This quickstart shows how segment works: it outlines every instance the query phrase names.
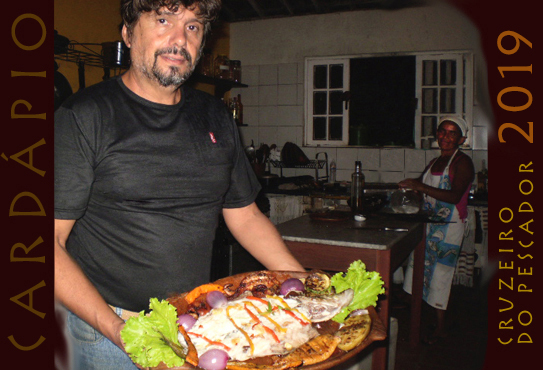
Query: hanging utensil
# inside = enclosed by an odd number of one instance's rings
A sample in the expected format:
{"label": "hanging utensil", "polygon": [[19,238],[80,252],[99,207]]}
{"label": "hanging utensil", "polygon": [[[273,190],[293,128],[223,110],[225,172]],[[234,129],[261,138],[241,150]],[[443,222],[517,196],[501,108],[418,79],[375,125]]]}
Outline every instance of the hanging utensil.
{"label": "hanging utensil", "polygon": [[246,154],[248,157],[250,162],[253,163],[255,159],[255,151],[254,142],[255,141],[251,140],[251,145],[247,146],[245,149]]}

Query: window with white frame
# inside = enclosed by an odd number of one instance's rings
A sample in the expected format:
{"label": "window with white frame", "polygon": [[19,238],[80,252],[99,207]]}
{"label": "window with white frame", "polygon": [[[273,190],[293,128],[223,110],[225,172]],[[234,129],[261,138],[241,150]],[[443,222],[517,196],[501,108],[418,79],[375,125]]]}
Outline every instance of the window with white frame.
{"label": "window with white frame", "polygon": [[346,146],[348,142],[348,132],[349,124],[347,92],[349,91],[349,59],[337,59],[325,60],[308,60],[306,66],[306,101],[305,145],[333,146]]}
{"label": "window with white frame", "polygon": [[[332,58],[306,58],[305,117],[304,146],[399,146],[429,149],[437,147],[435,136],[438,120],[445,115],[463,115],[471,129],[473,98],[473,58],[471,52],[408,53],[388,55],[355,56]],[[464,147],[469,147],[470,140],[469,135]]]}

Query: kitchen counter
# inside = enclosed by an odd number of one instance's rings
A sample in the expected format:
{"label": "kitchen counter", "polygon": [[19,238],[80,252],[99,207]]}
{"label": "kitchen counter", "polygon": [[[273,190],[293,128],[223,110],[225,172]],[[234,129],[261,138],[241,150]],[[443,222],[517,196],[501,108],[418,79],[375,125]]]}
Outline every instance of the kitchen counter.
{"label": "kitchen counter", "polygon": [[[386,214],[371,215],[367,220],[359,222],[350,217],[346,220],[334,221],[330,221],[312,220],[309,215],[304,216],[297,218],[295,222],[288,222],[278,225],[284,240],[341,246],[359,248],[383,250],[388,250],[398,243],[419,231],[420,224],[402,220],[387,218]],[[404,229],[408,232],[381,231],[384,227],[396,229]]]}
{"label": "kitchen counter", "polygon": [[[384,325],[388,328],[389,318],[390,290],[393,272],[404,262],[411,252],[415,250],[414,263],[413,291],[411,305],[410,343],[413,348],[418,345],[420,338],[420,321],[422,294],[425,240],[425,227],[423,222],[399,219],[383,213],[371,215],[363,222],[356,222],[348,212],[349,217],[341,220],[312,220],[308,214],[277,225],[278,230],[292,253],[306,269],[318,269],[326,271],[346,271],[352,261],[359,260],[365,263],[368,270],[379,272],[384,282],[385,294],[381,296],[378,302],[378,313]],[[387,355],[387,347],[377,344],[373,354],[372,369],[386,369]],[[400,228],[408,231],[382,231],[383,228]]]}

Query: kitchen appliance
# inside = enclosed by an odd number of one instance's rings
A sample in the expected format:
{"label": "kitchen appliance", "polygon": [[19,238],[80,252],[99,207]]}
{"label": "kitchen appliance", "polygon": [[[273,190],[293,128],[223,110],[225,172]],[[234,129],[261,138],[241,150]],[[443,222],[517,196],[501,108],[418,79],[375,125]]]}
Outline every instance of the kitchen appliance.
{"label": "kitchen appliance", "polygon": [[106,42],[102,43],[102,54],[104,67],[111,68],[119,68],[117,67],[127,68],[130,63],[130,51],[128,47],[121,41],[115,41],[113,42]]}

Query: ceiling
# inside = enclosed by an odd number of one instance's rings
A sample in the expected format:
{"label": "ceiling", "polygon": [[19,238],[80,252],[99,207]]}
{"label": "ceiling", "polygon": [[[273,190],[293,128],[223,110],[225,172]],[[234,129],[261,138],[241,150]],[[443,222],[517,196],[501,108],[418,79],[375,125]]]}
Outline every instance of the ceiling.
{"label": "ceiling", "polygon": [[363,10],[382,9],[387,9],[391,10],[396,9],[419,6],[425,3],[425,0],[223,0],[222,11],[221,10],[220,20],[231,23],[236,22],[258,20],[273,18],[281,18],[308,15]]}

